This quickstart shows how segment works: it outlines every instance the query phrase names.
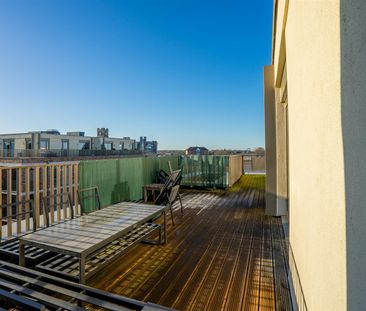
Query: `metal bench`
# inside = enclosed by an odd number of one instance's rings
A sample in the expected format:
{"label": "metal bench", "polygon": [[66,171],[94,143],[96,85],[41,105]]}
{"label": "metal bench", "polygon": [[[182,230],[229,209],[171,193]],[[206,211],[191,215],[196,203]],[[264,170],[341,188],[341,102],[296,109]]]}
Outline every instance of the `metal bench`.
{"label": "metal bench", "polygon": [[[72,279],[78,279],[80,283],[85,283],[87,278],[89,278],[102,268],[117,258],[137,243],[148,239],[155,231],[159,233],[159,240],[152,241],[148,240],[148,242],[156,244],[166,243],[167,236],[166,223],[166,206],[155,206],[130,202],[121,202],[71,220],[19,238],[19,264],[24,266],[24,249],[27,245],[40,248],[60,254],[38,264],[37,269]],[[164,231],[161,225],[151,223],[160,216],[164,216]]]}
{"label": "metal bench", "polygon": [[6,310],[10,309],[19,310],[87,310],[140,310],[145,311],[172,310],[161,306],[132,299],[107,292],[52,276],[36,271],[2,261],[0,261],[0,310]]}
{"label": "metal bench", "polygon": [[[118,259],[122,255],[126,253],[130,248],[141,242],[146,242],[156,244],[158,244],[154,241],[148,239],[154,232],[159,232],[159,244],[162,240],[161,233],[161,226],[153,223],[146,223],[136,228],[125,236],[114,241],[89,256],[86,261],[85,268],[85,280],[89,279],[102,268]],[[74,281],[78,281],[80,277],[79,272],[79,260],[73,256],[61,254],[58,254],[50,258],[39,263],[35,268],[40,271],[62,277]]]}

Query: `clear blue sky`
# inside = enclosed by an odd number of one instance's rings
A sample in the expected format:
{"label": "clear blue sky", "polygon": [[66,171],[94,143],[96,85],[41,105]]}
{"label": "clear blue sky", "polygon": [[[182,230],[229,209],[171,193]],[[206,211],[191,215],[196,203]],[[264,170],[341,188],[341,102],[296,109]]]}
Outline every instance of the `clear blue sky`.
{"label": "clear blue sky", "polygon": [[240,149],[264,145],[264,120],[262,67],[269,63],[271,58],[272,0],[211,1],[189,0],[83,0],[0,0],[0,104],[1,110],[0,133],[7,133],[54,128],[62,132],[80,130],[95,136],[97,127],[109,127],[111,137],[129,136],[136,138],[142,135],[159,141],[159,149],[183,149],[191,145],[202,145],[210,148],[231,148]]}

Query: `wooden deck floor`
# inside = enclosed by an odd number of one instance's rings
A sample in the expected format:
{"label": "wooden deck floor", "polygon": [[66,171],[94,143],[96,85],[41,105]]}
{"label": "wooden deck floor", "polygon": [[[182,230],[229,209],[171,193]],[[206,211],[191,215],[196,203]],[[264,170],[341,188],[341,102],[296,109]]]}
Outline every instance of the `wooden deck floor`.
{"label": "wooden deck floor", "polygon": [[176,224],[175,228],[169,222],[168,243],[164,246],[139,245],[112,265],[103,270],[91,281],[90,285],[136,299],[156,303],[180,310],[291,310],[291,306],[287,276],[287,249],[280,219],[264,216],[264,177],[246,176],[235,192],[222,195],[200,192],[188,192],[183,195],[184,217],[176,208],[175,215]]}

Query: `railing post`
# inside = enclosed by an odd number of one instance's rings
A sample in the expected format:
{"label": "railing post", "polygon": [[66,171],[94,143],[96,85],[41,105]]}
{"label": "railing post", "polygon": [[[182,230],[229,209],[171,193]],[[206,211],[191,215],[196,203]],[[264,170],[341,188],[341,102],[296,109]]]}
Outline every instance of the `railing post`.
{"label": "railing post", "polygon": [[17,170],[17,194],[16,211],[17,217],[16,215],[17,223],[17,234],[21,234],[22,213],[21,209],[23,209],[22,202],[22,174],[23,170],[20,166]]}
{"label": "railing post", "polygon": [[2,238],[2,176],[3,174],[2,173],[3,171],[0,167],[0,242]]}
{"label": "railing post", "polygon": [[10,168],[8,169],[7,170],[7,232],[7,236],[10,237],[12,236],[12,169]]}
{"label": "railing post", "polygon": [[[47,197],[47,191],[48,187],[47,180],[48,179],[47,172],[47,165],[44,165],[42,169],[43,185],[43,189],[42,200],[44,205],[45,203],[43,198]],[[46,224],[46,221],[47,215],[45,215],[48,209],[46,207],[43,211],[43,223]]]}
{"label": "railing post", "polygon": [[79,182],[79,164],[75,164],[74,167],[74,200],[75,212],[79,214],[77,215],[81,215],[81,210],[79,210],[78,194],[77,194]]}
{"label": "railing post", "polygon": [[28,168],[25,168],[25,198],[26,202],[25,205],[25,226],[26,231],[29,231],[30,229],[30,207],[29,203],[30,197],[30,167],[26,167]]}
{"label": "railing post", "polygon": [[40,179],[39,175],[40,171],[40,167],[38,166],[37,165],[33,171],[34,175],[34,180],[34,204],[33,206],[34,210],[33,217],[35,217],[35,219],[36,229],[40,227],[40,192],[39,194],[40,186]]}
{"label": "railing post", "polygon": [[55,167],[57,168],[56,173],[57,192],[57,221],[60,222],[61,220],[61,211],[60,206],[61,202],[60,198],[61,190],[61,167],[62,166],[58,165]]}
{"label": "railing post", "polygon": [[51,165],[50,168],[50,220],[52,225],[54,222],[54,209],[55,211],[54,204],[55,199],[54,196],[54,180],[55,176],[54,172],[55,170],[55,166]]}
{"label": "railing post", "polygon": [[63,177],[62,182],[62,192],[63,215],[64,219],[68,218],[67,217],[67,212],[66,205],[63,204],[64,202],[64,196],[67,192],[67,165],[63,165],[62,168],[63,172],[62,173]]}
{"label": "railing post", "polygon": [[[73,196],[72,185],[73,169],[73,164],[68,164],[68,194],[71,199],[70,205],[72,209]],[[70,213],[70,219],[71,217],[71,211],[69,211]]]}

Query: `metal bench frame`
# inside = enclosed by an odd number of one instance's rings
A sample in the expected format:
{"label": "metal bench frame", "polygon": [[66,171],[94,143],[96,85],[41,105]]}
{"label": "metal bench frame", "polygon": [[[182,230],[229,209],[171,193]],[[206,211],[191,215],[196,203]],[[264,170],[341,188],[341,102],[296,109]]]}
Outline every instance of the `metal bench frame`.
{"label": "metal bench frame", "polygon": [[[113,235],[106,239],[97,243],[91,247],[80,252],[74,250],[69,248],[60,248],[33,240],[27,240],[26,237],[19,241],[19,266],[25,266],[24,255],[25,247],[29,245],[50,251],[69,256],[64,258],[65,261],[72,257],[77,259],[79,271],[78,278],[80,283],[85,284],[87,278],[94,274],[105,266],[104,264],[97,266],[92,272],[87,274],[86,268],[87,260],[91,258],[114,242],[118,240],[126,238],[131,232],[135,231],[139,235],[139,230],[144,229],[145,224],[151,224],[157,217],[164,216],[163,235],[161,231],[162,230],[161,225],[155,226],[153,231],[149,231],[145,234],[137,238],[132,244],[134,245],[145,240],[146,242],[156,244],[165,244],[167,240],[167,231],[166,208],[165,206],[161,206],[153,215],[149,215],[148,218],[142,219],[129,228]],[[155,230],[159,230],[159,240],[156,241],[146,240]],[[49,269],[48,273],[52,270],[58,275],[67,276],[59,271],[53,269]],[[47,268],[48,262],[42,265],[38,265],[38,268],[44,269]],[[113,255],[113,258],[107,258],[108,264],[115,259]],[[125,252],[122,252],[115,255],[121,255]]]}
{"label": "metal bench frame", "polygon": [[167,308],[154,304],[139,301],[69,281],[26,268],[2,261],[0,261],[0,306],[0,310],[6,310],[1,307],[18,308],[25,310],[85,310],[83,306],[85,305],[104,310],[140,310],[144,311],[161,310],[172,310]]}
{"label": "metal bench frame", "polygon": [[[141,242],[157,245],[165,243],[164,242],[161,225],[152,223],[146,223],[139,226],[124,236],[114,241],[102,248],[89,255],[86,259],[85,266],[89,268],[85,268],[85,282],[106,266],[117,260],[119,258],[135,245]],[[78,258],[68,255],[58,254],[38,264],[35,268],[40,271],[62,277],[71,280],[76,281],[80,280],[79,262]],[[158,231],[158,240],[150,240],[149,237]]]}

